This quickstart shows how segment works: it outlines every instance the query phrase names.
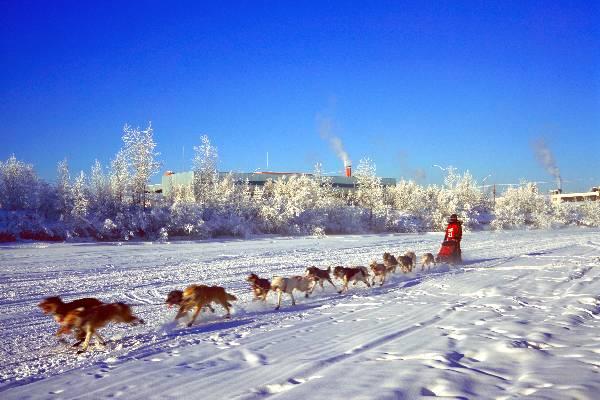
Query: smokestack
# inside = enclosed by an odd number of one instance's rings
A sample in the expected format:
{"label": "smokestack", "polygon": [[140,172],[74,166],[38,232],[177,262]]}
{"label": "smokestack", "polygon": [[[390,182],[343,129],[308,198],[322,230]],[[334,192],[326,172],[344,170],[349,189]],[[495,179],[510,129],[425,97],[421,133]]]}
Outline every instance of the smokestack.
{"label": "smokestack", "polygon": [[343,162],[345,169],[345,173],[347,177],[351,177],[351,161],[348,154],[345,149],[342,140],[338,137],[333,134],[333,121],[329,118],[318,118],[319,124],[319,133],[322,139],[327,140],[332,148],[335,152],[339,159]]}

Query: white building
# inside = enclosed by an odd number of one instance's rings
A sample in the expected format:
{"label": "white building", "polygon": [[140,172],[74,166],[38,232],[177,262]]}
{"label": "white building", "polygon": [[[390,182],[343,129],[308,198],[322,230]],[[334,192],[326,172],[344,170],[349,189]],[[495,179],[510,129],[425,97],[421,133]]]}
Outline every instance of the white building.
{"label": "white building", "polygon": [[575,202],[592,201],[596,201],[600,200],[600,194],[599,187],[592,187],[589,192],[569,193],[564,193],[560,190],[554,190],[550,192],[551,201],[555,203],[566,202]]}

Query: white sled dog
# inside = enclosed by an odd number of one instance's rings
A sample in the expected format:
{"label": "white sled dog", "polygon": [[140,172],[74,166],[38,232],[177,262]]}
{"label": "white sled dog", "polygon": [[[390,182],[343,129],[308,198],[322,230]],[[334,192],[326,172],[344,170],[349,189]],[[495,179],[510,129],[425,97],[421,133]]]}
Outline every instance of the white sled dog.
{"label": "white sled dog", "polygon": [[271,291],[278,293],[278,302],[276,310],[280,309],[282,293],[288,293],[290,296],[292,301],[292,305],[295,305],[295,300],[293,294],[294,289],[305,292],[305,297],[309,297],[309,291],[314,282],[313,280],[308,277],[302,276],[293,276],[288,278],[275,276],[271,282]]}

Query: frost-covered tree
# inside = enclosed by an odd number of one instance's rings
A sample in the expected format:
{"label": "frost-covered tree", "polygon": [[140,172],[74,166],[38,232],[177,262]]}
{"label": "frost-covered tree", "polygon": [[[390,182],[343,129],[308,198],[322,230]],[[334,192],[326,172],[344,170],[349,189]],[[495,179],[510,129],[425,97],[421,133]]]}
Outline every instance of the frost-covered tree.
{"label": "frost-covered tree", "polygon": [[576,225],[580,224],[584,217],[582,208],[580,204],[568,202],[560,202],[556,203],[551,203],[548,209],[550,213],[549,217],[552,219],[553,224],[558,225]]}
{"label": "frost-covered tree", "polygon": [[102,165],[98,160],[95,160],[90,173],[88,194],[89,198],[89,209],[102,216],[106,216],[112,211],[111,190],[109,178],[104,172]]}
{"label": "frost-covered tree", "polygon": [[110,174],[109,178],[112,196],[113,195],[118,203],[121,204],[125,201],[126,196],[128,193],[129,181],[130,177],[127,156],[124,150],[120,150],[111,161],[110,168]]}
{"label": "frost-covered tree", "polygon": [[203,217],[207,224],[207,228],[211,231],[213,235],[229,235],[245,237],[254,231],[254,222],[256,214],[256,210],[248,196],[248,188],[247,183],[237,182],[234,178],[233,174],[227,174],[214,185],[213,195],[209,203],[204,203]]}
{"label": "frost-covered tree", "polygon": [[86,178],[84,173],[82,170],[75,180],[71,188],[73,203],[73,207],[71,213],[74,217],[83,218],[86,216],[88,209],[88,199],[86,193],[86,186],[85,182]]}
{"label": "frost-covered tree", "polygon": [[71,189],[70,174],[67,159],[65,158],[58,163],[57,168],[57,181],[56,186],[57,200],[58,202],[57,209],[61,217],[59,218],[63,219],[70,215],[73,207],[73,202]]}
{"label": "frost-covered tree", "polygon": [[170,218],[168,231],[171,236],[193,236],[204,237],[209,236],[205,228],[202,216],[202,208],[196,203],[192,185],[173,185],[172,188],[172,197],[173,201],[170,208]]}
{"label": "frost-covered tree", "polygon": [[536,185],[532,183],[523,183],[517,188],[511,188],[507,189],[503,196],[496,200],[495,213],[495,218],[492,222],[492,227],[496,229],[505,229],[531,227],[535,228],[548,227],[551,223],[549,204],[548,200],[538,193]]}
{"label": "frost-covered tree", "polygon": [[364,158],[359,161],[358,167],[354,175],[357,181],[357,187],[353,195],[356,205],[364,208],[367,211],[369,227],[373,228],[377,226],[377,219],[385,218],[389,208],[385,203],[384,190],[381,182],[381,178],[376,175],[376,165],[368,158]]}
{"label": "frost-covered tree", "polygon": [[152,175],[159,171],[160,164],[155,158],[161,153],[155,152],[156,143],[154,142],[152,125],[150,123],[144,131],[137,128],[133,128],[126,124],[123,129],[123,134],[122,139],[124,143],[124,149],[131,171],[131,185],[133,197],[132,199],[134,204],[140,204],[144,210],[146,206],[146,189]]}
{"label": "frost-covered tree", "polygon": [[212,145],[207,135],[200,136],[201,142],[200,146],[194,146],[193,170],[194,174],[193,182],[196,201],[202,204],[208,202],[212,195],[215,186],[218,181],[218,173],[217,169],[218,159],[218,153],[217,148]]}
{"label": "frost-covered tree", "polygon": [[195,201],[193,187],[190,183],[190,185],[173,185],[172,193],[173,203],[179,203],[183,202],[186,203],[191,203]]}
{"label": "frost-covered tree", "polygon": [[578,225],[593,227],[600,227],[600,201],[587,201],[579,206],[581,214],[581,219],[578,223]]}
{"label": "frost-covered tree", "polygon": [[306,223],[306,217],[302,215],[309,210],[314,209],[316,200],[316,193],[314,180],[304,175],[298,176],[293,175],[289,177],[268,182],[264,187],[263,202],[260,210],[260,214],[265,223],[267,231],[295,234],[302,233],[306,233],[303,228]]}
{"label": "frost-covered tree", "polygon": [[38,205],[37,209],[39,216],[45,220],[53,220],[59,217],[60,215],[56,207],[58,203],[58,198],[57,194],[56,187],[40,179],[38,186]]}
{"label": "frost-covered tree", "polygon": [[491,204],[471,174],[467,171],[460,175],[455,168],[448,166],[443,188],[439,191],[438,198],[438,207],[433,218],[434,224],[437,229],[443,229],[449,216],[454,213],[458,214],[466,229],[474,229],[480,225],[480,218],[488,219],[487,215],[491,212]]}
{"label": "frost-covered tree", "polygon": [[38,205],[38,192],[39,180],[31,164],[27,164],[16,159],[14,153],[4,162],[0,161],[0,208],[8,210],[16,210],[35,209]]}
{"label": "frost-covered tree", "polygon": [[394,186],[387,188],[393,209],[401,214],[411,216],[415,218],[410,227],[405,227],[410,231],[419,231],[432,230],[436,225],[434,218],[442,213],[438,211],[438,199],[441,188],[435,185],[422,186],[413,181],[408,181],[402,180]]}

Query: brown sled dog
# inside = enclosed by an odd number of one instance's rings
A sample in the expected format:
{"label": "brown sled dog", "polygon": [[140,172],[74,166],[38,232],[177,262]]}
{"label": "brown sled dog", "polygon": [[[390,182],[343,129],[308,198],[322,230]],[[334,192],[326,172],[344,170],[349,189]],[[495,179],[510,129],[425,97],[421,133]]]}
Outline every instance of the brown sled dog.
{"label": "brown sled dog", "polygon": [[343,288],[337,292],[341,293],[348,290],[348,282],[353,281],[355,285],[358,281],[362,281],[369,287],[371,286],[368,281],[369,273],[366,267],[362,266],[356,267],[350,267],[336,266],[334,269],[334,276],[337,278],[342,279],[343,283]]}
{"label": "brown sled dog", "polygon": [[227,293],[223,287],[216,286],[196,285],[189,285],[184,291],[176,290],[169,292],[166,303],[170,305],[179,305],[179,310],[175,318],[177,320],[187,313],[191,309],[195,308],[195,311],[190,322],[186,325],[189,327],[192,325],[202,309],[202,308],[207,307],[214,311],[209,303],[215,302],[220,304],[227,310],[226,318],[230,318],[230,308],[233,305],[228,301],[238,300],[234,295]]}
{"label": "brown sled dog", "polygon": [[404,255],[402,256],[398,256],[397,259],[401,267],[401,271],[404,273],[412,272],[413,265],[413,261],[411,257],[409,256]]}
{"label": "brown sled dog", "polygon": [[59,334],[70,333],[71,329],[80,330],[85,334],[85,339],[82,348],[79,353],[87,351],[91,338],[95,335],[101,345],[105,343],[102,337],[98,334],[97,329],[105,326],[110,322],[119,322],[135,324],[142,324],[145,322],[133,315],[130,307],[126,304],[118,302],[117,303],[103,304],[88,309],[80,308],[71,311],[64,317],[61,329],[59,330]]}
{"label": "brown sled dog", "polygon": [[[68,313],[76,309],[88,309],[102,304],[102,302],[95,298],[84,298],[65,303],[57,296],[51,296],[53,297],[48,297],[41,301],[38,305],[45,314],[51,314],[55,320],[57,322],[62,326],[64,318],[65,318]],[[77,328],[73,335],[78,339],[75,345],[79,345],[85,339],[85,333]],[[62,327],[56,332],[57,337],[61,335]]]}
{"label": "brown sled dog", "polygon": [[63,319],[69,312],[78,308],[83,308],[85,309],[97,306],[103,303],[99,300],[94,298],[84,298],[65,303],[57,295],[52,297],[48,297],[41,301],[38,305],[45,314],[51,314],[58,323],[62,323]]}
{"label": "brown sled dog", "polygon": [[396,270],[399,264],[397,259],[392,254],[385,252],[383,255],[383,262],[387,270],[387,272],[396,272]]}
{"label": "brown sled dog", "polygon": [[333,286],[336,291],[337,288],[333,282],[330,275],[331,271],[331,267],[329,267],[325,270],[319,268],[315,266],[311,266],[306,268],[305,275],[311,279],[315,282],[310,291],[311,294],[318,282],[323,291],[324,290],[323,281],[327,281]]}
{"label": "brown sled dog", "polygon": [[416,267],[417,258],[415,252],[411,251],[407,251],[404,255],[405,257],[409,257],[411,261],[409,272],[412,272],[412,270],[415,266]]}
{"label": "brown sled dog", "polygon": [[384,284],[386,277],[390,270],[389,271],[385,264],[378,263],[374,260],[370,263],[370,268],[373,273],[372,282],[371,280],[371,285],[375,285],[375,279],[378,277],[380,281],[380,287]]}
{"label": "brown sled dog", "polygon": [[269,280],[264,278],[259,278],[256,274],[252,273],[245,279],[252,285],[252,289],[254,294],[254,300],[259,300],[266,301],[266,298],[271,288],[271,284]]}

